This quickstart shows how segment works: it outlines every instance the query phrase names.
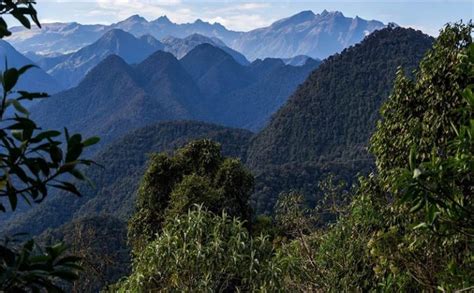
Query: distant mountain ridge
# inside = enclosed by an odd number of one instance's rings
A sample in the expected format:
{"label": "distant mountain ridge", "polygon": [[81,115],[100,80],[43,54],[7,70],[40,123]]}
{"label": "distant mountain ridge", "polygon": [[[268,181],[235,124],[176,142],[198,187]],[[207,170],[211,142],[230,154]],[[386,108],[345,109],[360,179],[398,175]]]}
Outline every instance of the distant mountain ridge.
{"label": "distant mountain ridge", "polygon": [[218,123],[234,127],[244,127],[248,129],[257,129],[263,126],[266,121],[319,63],[313,60],[302,66],[285,65],[280,59],[261,61],[257,61],[249,65],[241,65],[230,55],[222,49],[208,44],[200,44],[179,60],[169,52],[157,51],[136,65],[130,65],[117,55],[109,55],[88,73],[78,86],[57,94],[37,105],[32,111],[33,116],[44,128],[56,128],[66,126],[72,131],[79,131],[85,135],[99,135],[104,145],[131,130],[160,121],[190,119]]}
{"label": "distant mountain ridge", "polygon": [[349,46],[361,41],[367,34],[386,26],[381,22],[373,20],[369,21],[358,17],[353,18],[345,17],[340,11],[330,12],[325,10],[319,14],[315,14],[311,11],[304,11],[284,19],[275,22],[270,26],[253,30],[248,32],[238,32],[227,29],[219,23],[210,24],[199,19],[192,23],[177,24],[172,22],[165,16],[149,21],[138,15],[134,15],[122,21],[109,25],[83,25],[76,23],[62,23],[44,24],[42,31],[36,28],[26,30],[18,27],[13,28],[14,34],[7,39],[21,52],[31,51],[45,54],[55,52],[68,53],[79,49],[96,41],[106,32],[113,29],[120,29],[128,32],[138,37],[149,35],[159,40],[169,37],[184,38],[194,34],[198,34],[211,38],[217,38],[223,41],[228,47],[241,53],[249,60],[261,59],[269,57],[278,58],[290,58],[300,55],[306,55],[313,58],[322,59],[339,52]]}
{"label": "distant mountain ridge", "polygon": [[101,38],[92,44],[85,47],[76,52],[63,57],[52,57],[60,63],[52,64],[52,68],[48,68],[48,73],[54,77],[66,88],[70,88],[77,85],[88,72],[100,62],[110,55],[115,54],[121,57],[129,64],[137,63],[142,61],[151,54],[156,51],[164,48],[164,46],[158,42],[154,43],[147,39],[138,39],[131,34],[119,29],[112,29],[104,34]]}
{"label": "distant mountain ridge", "polygon": [[6,39],[17,48],[20,52],[26,52],[30,51],[45,54],[55,52],[59,52],[65,54],[78,50],[98,40],[105,33],[113,29],[120,29],[130,33],[138,37],[145,35],[150,35],[159,40],[166,37],[171,36],[179,38],[184,38],[196,33],[210,37],[218,38],[229,44],[242,33],[229,30],[217,23],[212,24],[198,19],[193,23],[177,24],[172,22],[165,16],[149,21],[138,15],[134,15],[122,21],[109,25],[83,25],[75,22],[69,23],[49,23],[43,24],[41,29],[34,27],[30,30],[19,27],[12,28],[13,35]]}
{"label": "distant mountain ridge", "polygon": [[170,52],[179,59],[188,53],[198,45],[207,43],[212,45],[218,47],[229,54],[238,62],[243,65],[248,65],[249,61],[241,54],[229,48],[220,40],[216,38],[210,38],[197,34],[193,34],[183,39],[171,37],[165,38],[162,43],[150,35],[144,35],[138,39],[132,34],[119,29],[112,29],[104,34],[100,39],[76,52],[64,55],[42,58],[36,55],[32,56],[37,60],[37,64],[47,71],[52,76],[61,83],[64,88],[70,88],[76,86],[85,76],[90,70],[111,54],[117,55],[124,59],[127,63],[132,64],[140,62],[153,53],[159,50]]}
{"label": "distant mountain ridge", "polygon": [[325,10],[320,14],[315,14],[311,11],[304,11],[290,17],[275,22],[270,26],[253,30],[242,35],[232,43],[232,48],[244,54],[251,60],[269,56],[281,58],[290,58],[299,55],[305,55],[315,58],[323,59],[348,47],[361,41],[367,35],[375,30],[385,27],[384,23],[374,20],[368,21],[358,17],[353,18],[345,17],[340,11],[329,12]]}
{"label": "distant mountain ridge", "polygon": [[170,52],[179,59],[183,58],[187,54],[193,49],[197,46],[203,44],[208,44],[212,45],[221,49],[230,55],[239,63],[243,65],[247,65],[250,63],[244,55],[226,46],[226,44],[219,39],[214,37],[212,38],[202,35],[195,33],[185,38],[167,37],[161,40],[164,45],[164,51]]}

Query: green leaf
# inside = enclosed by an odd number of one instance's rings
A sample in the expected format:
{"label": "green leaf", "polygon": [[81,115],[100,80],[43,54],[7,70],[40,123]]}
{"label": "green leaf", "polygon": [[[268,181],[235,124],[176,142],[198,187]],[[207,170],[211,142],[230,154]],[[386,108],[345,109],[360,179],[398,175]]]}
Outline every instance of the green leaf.
{"label": "green leaf", "polygon": [[415,168],[416,160],[416,153],[417,151],[415,146],[414,146],[412,147],[411,147],[409,155],[409,164],[410,170],[413,170]]}
{"label": "green leaf", "polygon": [[15,193],[13,192],[8,192],[8,198],[13,212],[14,210],[15,212],[16,206],[17,208],[17,203],[18,199]]}
{"label": "green leaf", "polygon": [[92,137],[88,139],[83,142],[83,146],[87,147],[98,143],[100,140],[100,138],[98,137]]}
{"label": "green leaf", "polygon": [[76,169],[74,169],[68,172],[73,175],[76,178],[80,180],[84,180],[86,179],[84,175],[78,170]]}
{"label": "green leaf", "polygon": [[38,66],[31,64],[27,65],[26,65],[22,67],[18,70],[19,75],[21,75],[25,73],[27,71],[32,68],[38,68]]}
{"label": "green leaf", "polygon": [[427,228],[428,226],[428,224],[426,223],[421,223],[412,228],[416,230],[417,229]]}
{"label": "green leaf", "polygon": [[40,141],[44,139],[55,137],[56,137],[62,134],[60,133],[62,132],[51,130],[50,131],[46,131],[41,133],[37,135],[34,139]]}
{"label": "green leaf", "polygon": [[5,92],[7,92],[11,91],[16,84],[18,80],[19,76],[18,70],[14,68],[10,68],[5,71],[3,75],[3,87]]}
{"label": "green leaf", "polygon": [[62,161],[63,155],[62,150],[58,147],[54,145],[52,145],[49,150],[50,156],[53,162],[57,164],[58,163]]}
{"label": "green leaf", "polygon": [[14,10],[10,13],[26,28],[30,29],[31,27],[30,21],[28,19],[22,12],[17,9]]}
{"label": "green leaf", "polygon": [[14,107],[17,111],[26,115],[29,115],[29,111],[21,105],[21,104],[18,100],[12,99],[11,102]]}

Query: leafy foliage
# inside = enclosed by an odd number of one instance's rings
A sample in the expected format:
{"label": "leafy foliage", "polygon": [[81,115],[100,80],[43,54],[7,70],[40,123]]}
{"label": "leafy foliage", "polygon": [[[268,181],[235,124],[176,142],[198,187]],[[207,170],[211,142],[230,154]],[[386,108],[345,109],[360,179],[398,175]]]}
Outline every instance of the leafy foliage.
{"label": "leafy foliage", "polygon": [[[12,211],[16,210],[19,197],[23,198],[29,205],[32,201],[38,203],[44,200],[50,188],[60,189],[81,196],[76,186],[68,180],[62,179],[66,174],[81,180],[87,180],[78,168],[81,165],[90,165],[93,161],[81,159],[83,149],[96,143],[100,140],[95,137],[85,140],[78,134],[70,135],[65,128],[66,147],[64,153],[61,147],[61,142],[55,138],[62,133],[54,130],[43,130],[37,126],[35,122],[29,118],[29,113],[22,104],[25,100],[31,100],[49,97],[44,93],[35,93],[15,89],[21,76],[34,66],[28,65],[18,68],[8,68],[6,63],[4,70],[0,76],[2,91],[0,110],[0,191],[0,211],[7,212],[3,199],[7,198]],[[63,256],[67,248],[63,243],[45,247],[44,251],[31,240],[22,245],[13,244],[7,239],[0,247],[0,290],[7,292],[38,292],[42,290],[55,291],[62,291],[57,284],[59,280],[70,282],[77,278],[77,272],[80,268],[77,263],[79,259],[73,256]],[[39,23],[33,6],[34,2],[4,0],[0,1],[0,15],[9,14],[21,22],[24,27],[30,28],[31,24],[28,15],[39,27]],[[11,34],[4,19],[0,16],[0,39]]]}
{"label": "leafy foliage", "polygon": [[305,289],[316,288],[344,291],[360,290],[365,291],[469,291],[474,284],[473,263],[474,240],[472,232],[473,157],[472,134],[473,113],[471,88],[473,83],[473,49],[472,38],[473,24],[448,24],[421,63],[413,81],[399,71],[392,94],[382,110],[382,118],[371,141],[371,149],[375,156],[377,165],[377,173],[361,179],[353,200],[347,212],[326,231],[316,230],[295,240],[290,247],[297,247],[289,252],[303,260],[300,266],[304,268],[301,276],[310,276],[308,280],[300,279]]}
{"label": "leafy foliage", "polygon": [[184,213],[195,204],[203,204],[210,212],[219,213],[224,211],[231,217],[236,217],[250,222],[251,212],[249,205],[249,199],[253,184],[253,177],[242,165],[238,160],[225,158],[221,154],[221,146],[209,140],[200,140],[190,143],[175,152],[174,156],[170,157],[165,154],[153,155],[138,191],[137,202],[137,209],[129,224],[129,238],[135,253],[140,252],[148,242],[154,239],[155,235],[161,231],[164,223]]}
{"label": "leafy foliage", "polygon": [[[5,0],[0,1],[0,15],[8,14],[13,16],[17,20],[26,28],[31,29],[31,23],[30,19],[39,27],[41,27],[40,23],[37,17],[37,13],[34,7],[35,1],[23,1]],[[11,35],[11,31],[9,31],[8,25],[4,19],[0,16],[0,39]],[[30,18],[29,20],[28,15]]]}
{"label": "leafy foliage", "polygon": [[233,291],[242,292],[267,291],[277,291],[283,288],[284,277],[282,273],[288,271],[293,265],[292,260],[283,255],[276,255],[270,241],[265,236],[251,238],[243,222],[226,214],[216,215],[199,206],[192,208],[186,213],[168,221],[156,239],[150,242],[134,260],[132,274],[110,289],[119,292],[147,292],[151,290],[166,291],[210,291],[214,292]]}
{"label": "leafy foliage", "polygon": [[93,166],[86,170],[85,175],[94,180],[94,187],[87,184],[80,184],[78,188],[84,196],[71,198],[62,192],[51,195],[48,200],[24,213],[16,215],[0,229],[4,233],[15,233],[15,231],[24,231],[36,235],[40,234],[48,229],[54,229],[86,215],[90,216],[105,214],[118,218],[126,222],[135,210],[136,192],[147,167],[147,163],[152,153],[164,152],[169,153],[193,140],[207,138],[222,144],[222,153],[226,156],[242,158],[245,154],[247,145],[252,133],[246,130],[234,129],[200,122],[188,121],[175,121],[155,124],[132,132],[113,143],[92,159],[105,168]]}
{"label": "leafy foliage", "polygon": [[79,258],[78,264],[81,266],[81,272],[76,280],[72,283],[62,285],[67,292],[97,292],[105,286],[120,279],[123,275],[128,274],[130,265],[129,250],[126,244],[126,224],[121,220],[109,215],[101,215],[99,216],[88,216],[73,220],[57,229],[50,229],[37,238],[37,242],[47,244],[62,241],[67,244],[69,253]]}
{"label": "leafy foliage", "polygon": [[47,246],[43,249],[36,245],[34,241],[30,240],[22,245],[13,248],[8,238],[0,247],[1,260],[0,267],[0,289],[3,292],[38,292],[45,289],[49,292],[61,291],[61,287],[57,286],[57,280],[61,280],[71,282],[78,278],[77,272],[82,268],[78,265],[79,258],[75,256],[63,256],[68,247],[61,242],[52,246]]}

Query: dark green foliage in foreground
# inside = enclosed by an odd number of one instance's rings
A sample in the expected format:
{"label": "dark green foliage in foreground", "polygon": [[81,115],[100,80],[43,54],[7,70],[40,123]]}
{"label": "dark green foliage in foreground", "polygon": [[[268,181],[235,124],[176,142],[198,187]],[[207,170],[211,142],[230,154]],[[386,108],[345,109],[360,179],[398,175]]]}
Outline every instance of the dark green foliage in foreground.
{"label": "dark green foliage in foreground", "polygon": [[[247,145],[252,133],[246,130],[234,129],[200,122],[184,121],[177,121],[157,124],[134,131],[111,145],[93,159],[105,168],[93,166],[87,170],[86,175],[94,180],[94,185],[101,188],[96,188],[86,185],[79,186],[83,197],[74,197],[64,193],[52,194],[46,201],[22,215],[15,216],[14,221],[5,228],[12,233],[16,231],[27,231],[33,234],[40,234],[38,241],[50,243],[64,239],[74,253],[85,258],[82,263],[84,272],[73,286],[80,291],[95,290],[120,278],[129,270],[130,259],[126,242],[121,240],[111,242],[111,239],[118,239],[120,229],[126,236],[126,222],[133,212],[135,206],[136,194],[141,178],[145,172],[150,154],[160,152],[171,152],[192,140],[209,138],[222,144],[222,155],[233,157],[241,157],[245,155]],[[93,257],[103,253],[107,254],[105,258]],[[77,236],[82,230],[82,226],[87,233]],[[78,244],[76,239],[85,239]],[[90,241],[88,246],[85,240]]]}
{"label": "dark green foliage in foreground", "polygon": [[[3,15],[7,14],[12,16],[22,24],[26,28],[31,29],[31,21],[32,21],[39,27],[41,27],[40,23],[37,17],[37,13],[34,7],[35,2],[31,1],[23,1],[5,0],[0,1],[0,15]],[[8,30],[8,25],[2,16],[0,18],[0,39],[11,35],[12,33]],[[29,16],[31,20],[28,17]]]}
{"label": "dark green foliage in foreground", "polygon": [[238,160],[223,157],[221,153],[221,146],[209,140],[200,140],[190,143],[175,152],[173,158],[165,154],[160,154],[152,156],[146,173],[138,190],[136,211],[130,221],[129,228],[129,239],[135,253],[139,253],[147,243],[154,239],[161,230],[165,222],[185,213],[195,204],[203,205],[211,212],[219,214],[224,211],[231,217],[237,217],[243,220],[251,221],[251,212],[249,204],[249,199],[253,185],[253,177]]}
{"label": "dark green foliage in foreground", "polygon": [[292,269],[293,261],[284,255],[275,255],[275,250],[268,238],[263,236],[252,238],[242,222],[225,214],[217,215],[205,210],[201,207],[194,207],[188,212],[166,223],[157,238],[148,244],[134,260],[133,273],[110,289],[111,292],[148,292],[152,291],[205,292],[233,292],[237,290],[243,292],[268,291],[275,292],[283,289],[285,273]]}
{"label": "dark green foliage in foreground", "polygon": [[3,292],[30,292],[30,290],[39,292],[40,289],[47,290],[50,292],[61,292],[61,288],[57,284],[59,280],[71,282],[78,278],[78,273],[81,269],[79,262],[80,258],[73,256],[64,256],[68,247],[61,243],[41,248],[32,240],[29,240],[25,243],[19,246],[18,243],[10,243],[10,238],[0,245],[0,290]]}
{"label": "dark green foliage in foreground", "polygon": [[[78,168],[82,165],[90,165],[92,161],[82,159],[81,154],[85,148],[98,142],[98,138],[83,140],[80,134],[69,135],[68,130],[64,131],[66,146],[62,148],[62,142],[56,138],[62,133],[54,130],[45,130],[36,125],[35,121],[29,118],[29,113],[22,104],[26,101],[49,97],[46,93],[30,92],[18,88],[18,82],[26,72],[35,66],[29,64],[19,69],[8,68],[6,60],[5,70],[0,75],[2,91],[0,102],[0,212],[7,212],[7,200],[12,213],[16,210],[19,199],[23,199],[28,205],[41,202],[47,197],[49,189],[59,189],[80,196],[80,192],[70,180],[64,179],[66,175],[82,180],[87,180]],[[60,292],[59,280],[69,282],[75,280],[80,269],[77,256],[64,256],[67,247],[61,243],[40,248],[32,239],[23,244],[15,243],[7,238],[0,246],[0,292],[39,292],[43,290]],[[27,28],[31,27],[29,18],[39,26],[39,22],[32,2],[4,0],[0,2],[0,15],[10,14]],[[11,34],[5,21],[1,15],[0,20],[0,39]]]}
{"label": "dark green foliage in foreground", "polygon": [[80,258],[79,263],[82,269],[78,279],[71,284],[64,285],[65,289],[70,292],[97,292],[102,288],[112,282],[116,282],[121,277],[129,272],[129,250],[126,244],[126,223],[110,215],[102,215],[100,216],[92,216],[76,219],[64,225],[57,229],[50,229],[37,238],[38,243],[55,243],[59,240],[63,241],[68,244],[70,253]]}

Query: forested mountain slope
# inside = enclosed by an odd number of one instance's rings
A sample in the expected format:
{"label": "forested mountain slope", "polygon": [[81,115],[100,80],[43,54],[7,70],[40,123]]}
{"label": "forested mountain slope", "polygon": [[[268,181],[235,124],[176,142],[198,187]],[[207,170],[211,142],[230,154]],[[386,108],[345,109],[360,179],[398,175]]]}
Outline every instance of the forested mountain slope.
{"label": "forested mountain slope", "polygon": [[256,129],[262,126],[270,116],[319,63],[311,59],[303,66],[294,66],[286,65],[280,60],[272,62],[263,62],[257,61],[247,66],[241,65],[230,55],[221,49],[208,44],[201,44],[193,49],[183,59],[178,60],[171,54],[159,50],[137,65],[129,65],[121,58],[112,54],[90,71],[78,86],[53,96],[49,99],[41,102],[32,110],[32,115],[45,127],[56,128],[67,127],[74,132],[79,131],[85,135],[100,135],[102,145],[116,139],[130,130],[166,120],[192,119],[251,129]]}
{"label": "forested mountain slope", "polygon": [[249,148],[247,164],[258,173],[259,180],[267,182],[257,190],[256,200],[262,205],[262,210],[269,211],[278,193],[290,187],[295,189],[302,188],[313,192],[323,170],[329,170],[350,179],[359,171],[367,170],[372,161],[367,152],[368,140],[374,129],[380,107],[389,95],[397,69],[400,65],[407,73],[412,71],[426,51],[433,44],[433,39],[419,31],[401,28],[388,28],[372,33],[361,43],[329,58],[317,69],[309,77],[290,98],[286,104],[273,116],[269,125],[254,137]]}
{"label": "forested mountain slope", "polygon": [[[103,145],[116,139],[131,129],[138,128],[158,121],[183,118],[192,118],[186,111],[177,113],[182,107],[173,112],[168,109],[179,106],[170,104],[167,98],[175,85],[171,83],[176,80],[166,74],[155,77],[155,82],[161,81],[169,86],[155,91],[153,96],[142,88],[141,81],[137,79],[134,69],[119,57],[115,55],[111,55],[94,68],[77,87],[57,94],[48,99],[41,102],[32,110],[32,116],[44,126],[54,129],[62,126],[68,127],[72,133],[80,131],[84,136],[100,135]],[[172,54],[160,52],[160,56],[151,56],[155,62],[163,58],[162,63],[167,63],[167,59],[173,59]]]}
{"label": "forested mountain slope", "polygon": [[82,198],[69,194],[63,193],[51,194],[45,202],[32,208],[23,214],[16,214],[8,224],[1,227],[1,232],[14,232],[22,231],[36,235],[49,228],[53,229],[71,221],[76,218],[101,214],[106,214],[126,220],[133,210],[135,201],[135,192],[145,169],[149,155],[154,152],[171,151],[194,139],[208,138],[222,144],[223,153],[228,156],[240,158],[244,156],[252,133],[246,130],[236,129],[198,122],[188,121],[178,121],[174,122],[166,122],[139,129],[128,134],[105,149],[93,159],[103,167],[93,167],[87,170],[86,174],[89,178],[93,178],[94,186],[81,185]]}

